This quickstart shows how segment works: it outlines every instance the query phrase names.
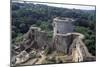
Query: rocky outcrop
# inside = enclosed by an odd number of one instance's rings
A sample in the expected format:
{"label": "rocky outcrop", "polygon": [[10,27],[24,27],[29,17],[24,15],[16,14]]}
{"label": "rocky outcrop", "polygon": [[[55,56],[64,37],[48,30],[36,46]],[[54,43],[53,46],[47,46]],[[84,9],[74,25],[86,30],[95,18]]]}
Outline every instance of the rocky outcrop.
{"label": "rocky outcrop", "polygon": [[16,63],[14,64],[19,64],[24,62],[28,60],[30,58],[28,53],[26,51],[22,51],[19,55],[16,56]]}

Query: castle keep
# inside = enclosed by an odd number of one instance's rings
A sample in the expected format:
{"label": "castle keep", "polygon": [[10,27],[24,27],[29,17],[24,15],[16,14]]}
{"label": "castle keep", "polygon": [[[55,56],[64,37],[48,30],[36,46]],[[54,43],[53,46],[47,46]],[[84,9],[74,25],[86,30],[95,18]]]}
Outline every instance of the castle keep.
{"label": "castle keep", "polygon": [[56,17],[58,18],[54,18],[53,21],[54,34],[54,36],[57,34],[64,34],[73,32],[73,27],[72,23],[74,20],[70,18],[62,18]]}
{"label": "castle keep", "polygon": [[83,42],[82,40],[83,40],[85,36],[83,34],[74,32],[73,29],[73,24],[71,24],[75,21],[71,18],[60,18],[56,17],[58,18],[54,18],[53,22],[54,34],[53,32],[54,35],[53,36],[54,40],[53,38],[54,42],[53,41],[54,45],[53,45],[58,52],[62,52],[67,54],[68,55],[72,56],[72,61],[74,62],[78,62],[85,61],[83,60],[87,57],[92,57],[90,53],[89,53],[87,48]]}

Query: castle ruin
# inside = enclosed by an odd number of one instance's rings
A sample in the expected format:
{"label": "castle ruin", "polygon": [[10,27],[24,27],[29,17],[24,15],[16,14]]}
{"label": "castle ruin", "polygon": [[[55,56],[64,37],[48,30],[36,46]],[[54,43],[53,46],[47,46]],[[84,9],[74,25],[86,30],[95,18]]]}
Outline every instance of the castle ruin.
{"label": "castle ruin", "polygon": [[[35,61],[34,62],[31,62],[31,66],[32,64],[38,64],[36,62],[40,62],[41,61],[42,62],[42,60],[47,60],[45,59],[46,57],[48,58],[48,56],[45,56],[45,58],[42,58],[43,57],[43,54],[41,53],[41,51],[46,49],[53,49],[53,51],[62,52],[62,53],[65,53],[65,56],[64,57],[66,58],[64,60],[67,60],[63,62],[82,62],[82,61],[92,61],[92,60],[95,60],[95,57],[90,54],[86,46],[85,46],[85,44],[84,44],[83,40],[85,36],[83,34],[80,33],[73,32],[73,25],[72,25],[72,22],[74,22],[74,20],[70,18],[59,18],[57,17],[57,18],[54,18],[54,20],[53,20],[53,27],[54,27],[53,37],[51,39],[48,39],[48,35],[47,35],[48,33],[44,31],[41,31],[41,29],[37,27],[30,27],[29,31],[27,33],[23,35],[23,39],[22,42],[18,43],[19,46],[17,46],[18,48],[16,49],[14,48],[14,50],[17,50],[15,52],[16,53],[15,59],[16,59],[16,61],[14,61],[15,64],[20,64],[24,62],[26,62],[26,64],[30,63],[30,62],[28,62],[28,60],[31,58],[31,54],[33,54],[31,52],[33,52],[36,55],[36,58],[34,59]],[[39,58],[37,58],[37,56],[41,56],[42,60],[41,59],[39,60]],[[42,63],[39,63],[39,64],[42,64]],[[33,50],[33,49],[35,49]],[[68,55],[66,56],[66,55]],[[13,50],[12,50],[13,51]],[[50,51],[50,50],[49,50]],[[26,56],[25,55],[26,55]],[[55,56],[56,57],[56,56]],[[13,58],[12,58],[13,59]],[[38,59],[38,60],[37,59]],[[54,59],[53,59],[54,60]],[[33,60],[32,60],[33,61]],[[27,61],[27,62],[26,61]],[[55,63],[56,63],[56,62]]]}
{"label": "castle ruin", "polygon": [[87,57],[92,57],[93,58],[91,54],[89,52],[87,48],[83,42],[83,40],[85,36],[83,34],[79,33],[73,31],[73,24],[72,24],[74,21],[74,19],[70,18],[60,18],[56,17],[58,18],[54,18],[53,23],[54,31],[53,35],[54,33],[53,37],[54,39],[54,43],[53,41],[56,50],[60,52],[63,52],[67,54],[68,55],[72,56],[72,61],[74,62],[78,62],[85,61],[83,60]]}

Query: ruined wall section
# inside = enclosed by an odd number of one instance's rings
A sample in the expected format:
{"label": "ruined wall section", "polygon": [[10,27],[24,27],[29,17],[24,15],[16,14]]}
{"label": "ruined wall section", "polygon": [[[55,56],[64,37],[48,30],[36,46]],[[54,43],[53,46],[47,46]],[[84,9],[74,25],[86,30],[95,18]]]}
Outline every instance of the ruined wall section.
{"label": "ruined wall section", "polygon": [[43,31],[41,31],[41,29],[37,27],[30,27],[29,31],[23,36],[23,41],[17,44],[19,44],[20,45],[18,49],[21,49],[21,51],[26,50],[28,52],[32,51],[30,50],[34,48],[37,49],[41,50],[48,47],[51,48],[52,47],[52,43],[51,45],[52,41],[51,43],[52,39],[48,39],[48,35],[47,32]]}
{"label": "ruined wall section", "polygon": [[54,46],[56,50],[64,53],[68,54],[69,50],[68,52],[71,42],[72,43],[73,36],[72,38],[72,36],[68,36],[65,34],[57,34],[54,39]]}
{"label": "ruined wall section", "polygon": [[89,52],[86,46],[83,41],[84,37],[84,35],[79,33],[68,33],[66,34],[57,34],[54,39],[54,44],[56,51],[65,53],[66,54],[69,56],[72,56],[73,61],[72,59],[73,62],[78,62],[85,61],[85,60],[89,61],[92,60],[90,61],[95,60],[95,56],[94,58]]}

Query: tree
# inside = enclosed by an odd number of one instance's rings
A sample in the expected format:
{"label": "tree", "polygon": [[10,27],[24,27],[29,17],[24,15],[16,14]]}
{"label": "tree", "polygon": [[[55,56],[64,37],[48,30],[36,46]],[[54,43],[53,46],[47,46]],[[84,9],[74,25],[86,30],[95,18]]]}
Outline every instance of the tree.
{"label": "tree", "polygon": [[19,28],[20,26],[20,32],[22,33],[26,33],[28,29],[27,24],[26,26],[24,23],[20,24]]}

